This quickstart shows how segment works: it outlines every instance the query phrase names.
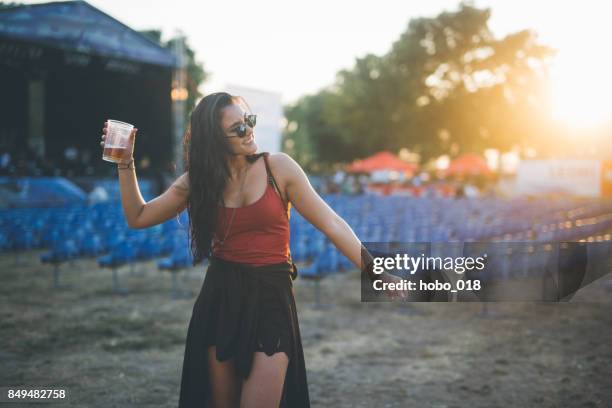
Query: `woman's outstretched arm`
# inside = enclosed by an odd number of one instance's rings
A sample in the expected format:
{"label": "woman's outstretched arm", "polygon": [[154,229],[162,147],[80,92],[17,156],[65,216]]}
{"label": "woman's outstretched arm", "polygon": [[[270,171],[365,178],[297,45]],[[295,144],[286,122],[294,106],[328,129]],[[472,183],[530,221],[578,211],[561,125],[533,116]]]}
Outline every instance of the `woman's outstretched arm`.
{"label": "woman's outstretched arm", "polygon": [[[361,270],[362,264],[362,255],[365,266],[371,263],[372,258],[348,224],[318,195],[311,185],[303,169],[289,156],[283,153],[271,154],[271,170],[281,180],[288,199],[299,213],[319,230],[328,237],[333,244],[355,265]],[[380,277],[367,270],[371,280],[382,278],[388,281],[401,280],[390,274]]]}

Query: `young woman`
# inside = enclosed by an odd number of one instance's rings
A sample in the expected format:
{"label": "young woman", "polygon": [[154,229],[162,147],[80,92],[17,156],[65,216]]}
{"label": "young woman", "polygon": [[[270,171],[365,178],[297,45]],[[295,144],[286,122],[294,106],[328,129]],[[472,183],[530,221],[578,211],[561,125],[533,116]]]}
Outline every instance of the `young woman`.
{"label": "young woman", "polygon": [[[289,216],[291,204],[307,220],[328,237],[333,244],[357,266],[361,267],[362,245],[349,226],[314,191],[300,166],[285,153],[258,154],[254,132],[255,116],[248,113],[244,99],[225,93],[214,93],[203,98],[192,112],[184,142],[186,170],[163,194],[148,202],[144,201],[139,190],[132,158],[136,129],[132,133],[129,147],[118,167],[122,204],[128,225],[133,228],[144,228],[161,223],[188,209],[190,224],[191,248],[196,263],[207,257],[210,261],[202,288],[194,306],[188,330],[183,366],[179,407],[309,407],[309,401],[305,366],[292,285],[297,273],[289,253]],[[394,282],[400,279],[385,273],[383,281]],[[105,125],[102,144],[106,133]]]}

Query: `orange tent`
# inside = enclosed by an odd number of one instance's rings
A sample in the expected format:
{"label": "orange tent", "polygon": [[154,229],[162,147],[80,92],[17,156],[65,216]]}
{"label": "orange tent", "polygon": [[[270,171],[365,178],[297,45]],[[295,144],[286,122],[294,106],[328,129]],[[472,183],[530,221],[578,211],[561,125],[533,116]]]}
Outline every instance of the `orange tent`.
{"label": "orange tent", "polygon": [[399,171],[403,171],[410,177],[416,170],[416,165],[405,162],[393,154],[387,151],[382,151],[362,160],[357,160],[347,167],[347,171],[355,173],[370,173],[374,171],[384,170]]}
{"label": "orange tent", "polygon": [[491,175],[491,171],[488,166],[486,160],[482,157],[476,154],[470,153],[466,153],[451,161],[450,165],[443,173],[448,176],[450,175],[454,176],[461,175]]}

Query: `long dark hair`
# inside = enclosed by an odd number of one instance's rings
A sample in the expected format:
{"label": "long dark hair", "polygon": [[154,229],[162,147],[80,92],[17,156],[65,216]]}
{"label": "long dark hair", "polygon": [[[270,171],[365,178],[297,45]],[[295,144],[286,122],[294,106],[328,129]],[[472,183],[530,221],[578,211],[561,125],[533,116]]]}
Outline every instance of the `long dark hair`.
{"label": "long dark hair", "polygon": [[[221,124],[221,113],[222,109],[233,104],[243,104],[247,106],[245,101],[240,96],[234,96],[224,92],[220,92],[207,95],[201,100],[191,113],[189,126],[185,134],[183,144],[184,149],[185,171],[189,171],[189,194],[188,205],[190,244],[194,265],[211,256],[211,245],[216,225],[218,204],[224,205],[223,193],[230,175],[230,170],[227,158],[233,154],[230,145],[225,137]],[[252,160],[254,155],[247,157]]]}

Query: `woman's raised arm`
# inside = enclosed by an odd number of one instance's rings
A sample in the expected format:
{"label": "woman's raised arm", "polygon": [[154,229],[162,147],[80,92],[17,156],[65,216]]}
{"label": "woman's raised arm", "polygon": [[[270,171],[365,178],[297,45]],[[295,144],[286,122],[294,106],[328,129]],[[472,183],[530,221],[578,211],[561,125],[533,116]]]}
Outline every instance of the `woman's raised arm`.
{"label": "woman's raised arm", "polygon": [[[140,191],[133,162],[133,150],[137,129],[133,129],[128,145],[121,160],[122,164],[118,171],[122,205],[127,223],[129,227],[139,229],[159,224],[181,213],[188,206],[189,186],[188,173],[185,173],[176,179],[170,187],[161,195],[147,202],[143,198]],[[104,125],[101,146],[103,148],[108,126]]]}
{"label": "woman's raised arm", "polygon": [[188,173],[185,173],[176,179],[166,191],[157,197],[147,202],[145,202],[139,190],[136,176],[135,169],[118,169],[122,204],[127,223],[132,228],[140,229],[145,228],[162,223],[181,213],[187,207],[189,186],[188,181]]}

